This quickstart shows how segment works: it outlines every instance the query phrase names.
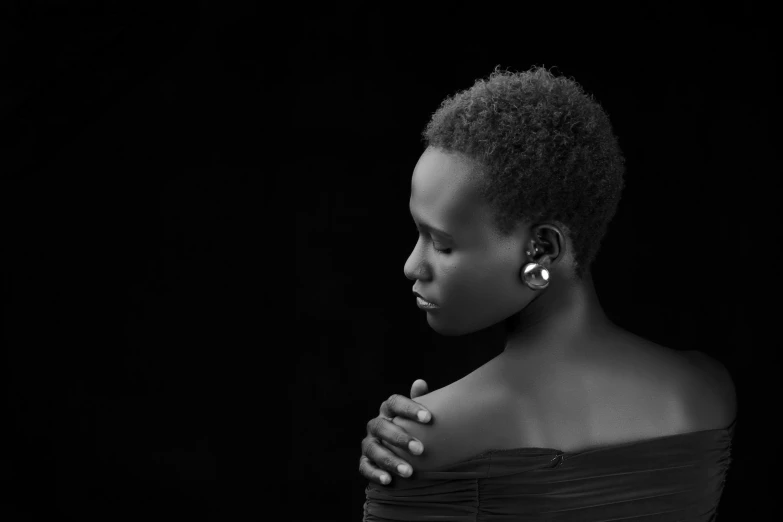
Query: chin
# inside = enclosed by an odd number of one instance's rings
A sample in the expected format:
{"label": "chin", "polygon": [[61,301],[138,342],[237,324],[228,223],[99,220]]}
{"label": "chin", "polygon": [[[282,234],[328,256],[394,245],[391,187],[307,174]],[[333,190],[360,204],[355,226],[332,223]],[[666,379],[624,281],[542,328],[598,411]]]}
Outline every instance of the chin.
{"label": "chin", "polygon": [[478,329],[471,329],[461,328],[451,325],[444,325],[432,320],[428,316],[428,324],[434,331],[441,335],[449,337],[455,337],[464,336],[479,331]]}

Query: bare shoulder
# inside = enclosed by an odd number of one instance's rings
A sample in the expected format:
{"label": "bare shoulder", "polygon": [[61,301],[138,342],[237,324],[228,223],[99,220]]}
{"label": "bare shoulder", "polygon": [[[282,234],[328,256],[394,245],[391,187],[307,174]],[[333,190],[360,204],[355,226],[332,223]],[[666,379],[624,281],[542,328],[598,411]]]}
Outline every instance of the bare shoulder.
{"label": "bare shoulder", "polygon": [[[606,343],[608,347],[584,373],[594,381],[604,384],[584,393],[586,400],[595,407],[596,414],[589,421],[601,427],[599,436],[594,433],[586,440],[590,443],[609,443],[725,428],[731,424],[736,415],[736,395],[731,375],[718,360],[702,352],[677,350],[666,347],[632,334],[624,334]],[[575,441],[571,446],[580,446]]]}
{"label": "bare shoulder", "polygon": [[624,350],[631,355],[631,359],[637,364],[642,361],[642,366],[653,368],[652,377],[675,393],[680,413],[672,416],[671,424],[675,431],[697,431],[726,428],[735,419],[737,408],[736,392],[731,374],[719,360],[701,351],[681,351],[663,346],[633,334],[624,333],[620,338]]}
{"label": "bare shoulder", "polygon": [[689,362],[693,371],[693,377],[689,386],[685,388],[688,392],[688,404],[693,415],[704,429],[719,429],[727,427],[735,419],[737,411],[737,401],[735,384],[727,368],[718,360],[700,351],[680,352]]}
{"label": "bare shoulder", "polygon": [[414,472],[435,470],[470,458],[485,451],[488,443],[486,426],[491,425],[495,417],[502,414],[501,404],[502,396],[494,392],[493,388],[476,388],[463,381],[456,382],[415,399],[432,413],[432,420],[426,424],[395,416],[391,422],[401,427],[411,436],[421,441],[424,447],[423,454],[416,455],[384,443],[387,448],[412,465]]}

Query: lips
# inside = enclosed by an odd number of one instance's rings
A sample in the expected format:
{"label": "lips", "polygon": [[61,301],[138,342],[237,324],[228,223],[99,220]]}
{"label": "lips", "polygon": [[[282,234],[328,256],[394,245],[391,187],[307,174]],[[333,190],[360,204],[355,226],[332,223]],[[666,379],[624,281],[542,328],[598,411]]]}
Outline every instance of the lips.
{"label": "lips", "polygon": [[432,304],[437,304],[415,291],[413,291],[413,294],[419,297],[425,301]]}

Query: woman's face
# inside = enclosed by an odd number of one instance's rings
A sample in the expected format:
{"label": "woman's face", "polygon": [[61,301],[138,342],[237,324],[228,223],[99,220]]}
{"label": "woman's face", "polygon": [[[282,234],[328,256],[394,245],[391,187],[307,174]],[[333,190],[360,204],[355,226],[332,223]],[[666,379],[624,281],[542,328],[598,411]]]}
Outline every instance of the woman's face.
{"label": "woman's face", "polygon": [[[506,319],[526,306],[534,297],[534,293],[527,290],[520,278],[520,270],[527,260],[524,251],[529,239],[529,227],[522,227],[509,238],[501,238],[492,228],[489,207],[478,197],[474,181],[470,179],[471,165],[459,155],[428,147],[421,156],[414,170],[411,186],[410,211],[419,233],[418,240],[404,267],[406,278],[416,281],[412,289],[440,308],[426,311],[428,322],[435,331],[444,335],[455,336],[479,331]],[[415,305],[415,297],[411,297],[411,305]]]}

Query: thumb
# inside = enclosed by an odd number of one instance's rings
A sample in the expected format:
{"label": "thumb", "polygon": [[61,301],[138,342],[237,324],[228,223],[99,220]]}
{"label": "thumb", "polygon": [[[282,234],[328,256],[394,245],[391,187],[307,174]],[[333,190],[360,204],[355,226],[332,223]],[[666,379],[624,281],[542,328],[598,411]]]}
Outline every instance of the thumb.
{"label": "thumb", "polygon": [[426,381],[421,379],[417,379],[412,385],[410,397],[413,399],[419,396],[424,395],[428,393],[428,387]]}

